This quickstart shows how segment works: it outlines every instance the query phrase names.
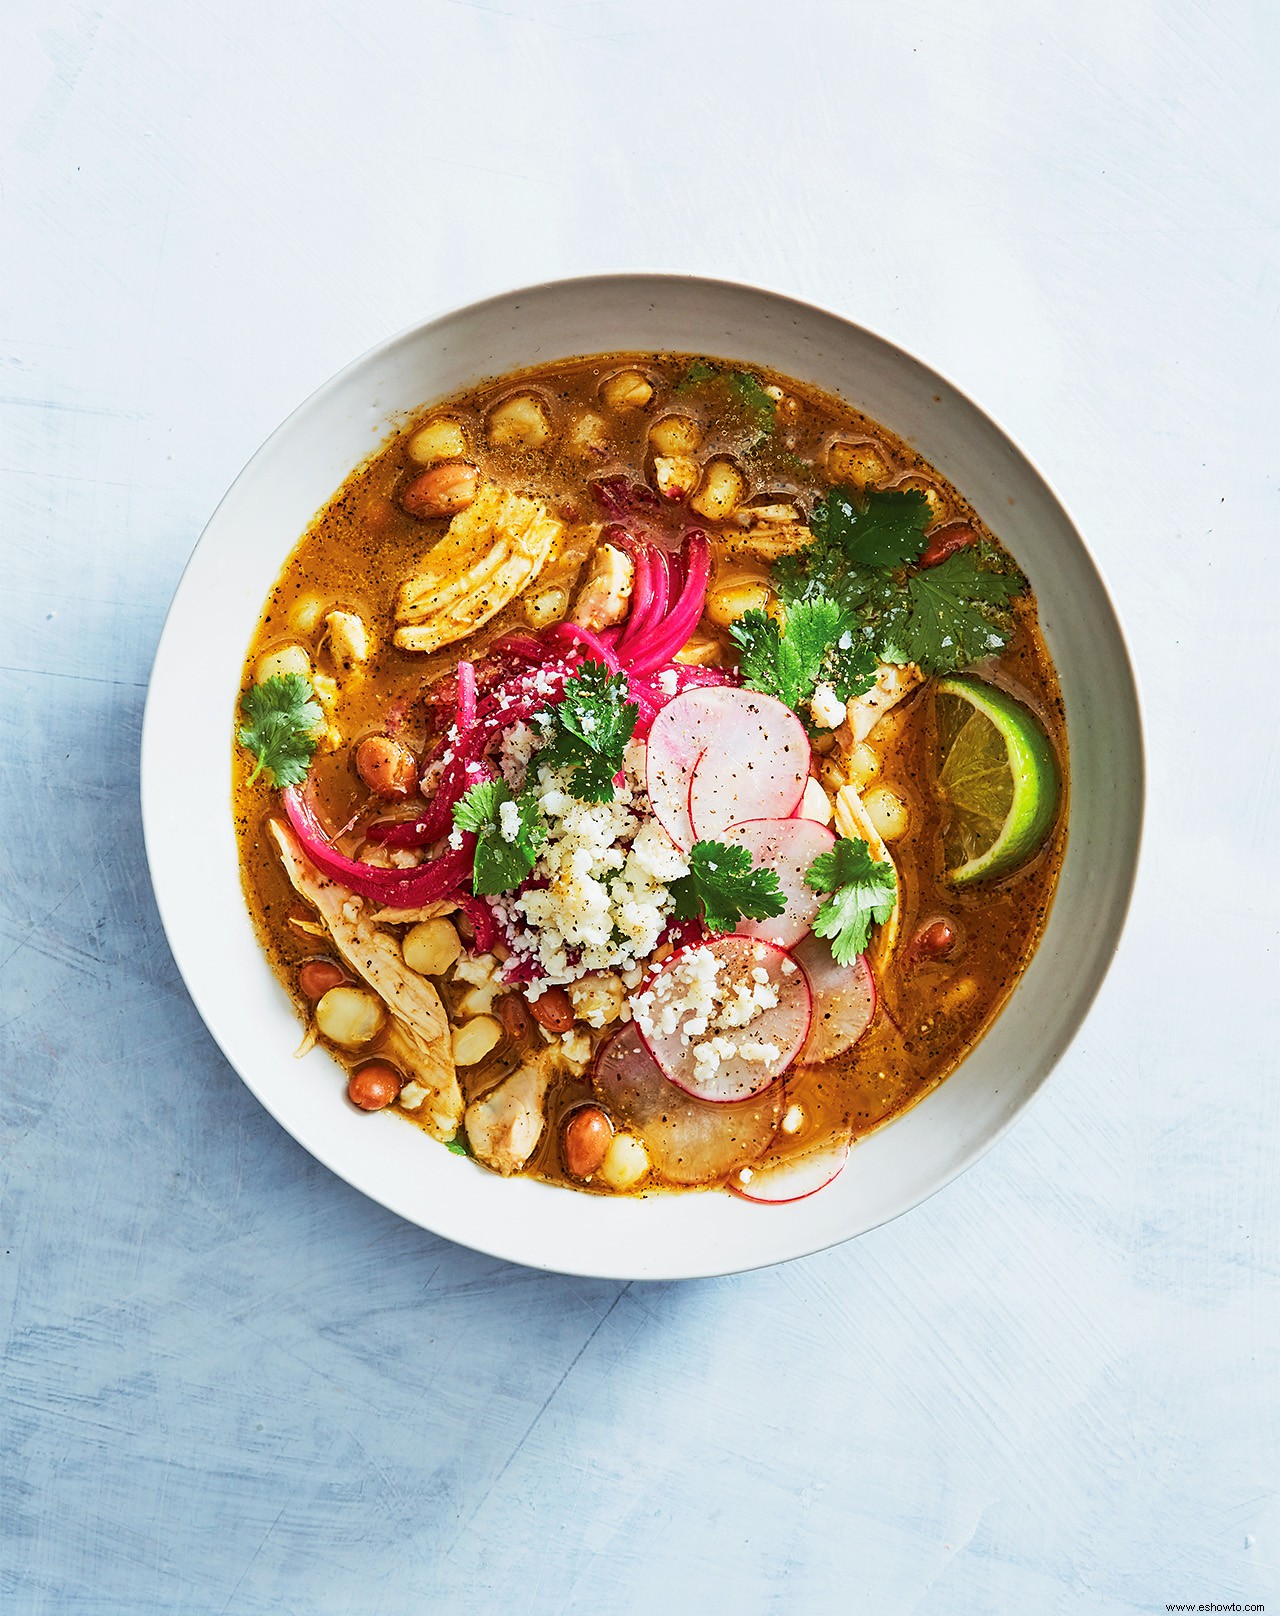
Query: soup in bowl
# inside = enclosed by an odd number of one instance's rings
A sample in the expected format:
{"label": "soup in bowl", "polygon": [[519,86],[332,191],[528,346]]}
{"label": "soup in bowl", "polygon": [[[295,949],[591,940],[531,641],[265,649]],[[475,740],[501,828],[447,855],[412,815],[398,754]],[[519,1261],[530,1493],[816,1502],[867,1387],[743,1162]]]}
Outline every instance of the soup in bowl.
{"label": "soup in bowl", "polygon": [[[283,429],[282,457],[314,491],[316,420],[378,434],[290,534],[273,531],[277,568],[241,641],[221,734],[232,739],[233,853],[252,931],[279,988],[253,974],[256,1003],[271,995],[271,1050],[253,1053],[292,1129],[372,1192],[445,1233],[546,1266],[633,1274],[711,1271],[765,1261],[857,1232],[877,1142],[902,1134],[960,1082],[1009,1022],[1054,931],[1080,833],[1080,749],[1050,603],[1073,566],[1103,595],[1074,530],[999,431],[911,360],[817,310],[799,347],[783,326],[735,349],[698,312],[740,301],[777,319],[800,306],[745,289],[670,282],[671,307],[635,321],[599,293],[576,326],[561,288],[490,306],[488,338],[450,368],[414,363],[458,348],[427,327],[363,361]],[[1097,908],[1103,946],[1040,1018],[1005,1088],[1005,1115],[1029,1095],[1092,991],[1118,930],[1133,862],[1139,794],[1136,716],[1118,631],[1107,617],[1119,701],[1113,745],[1129,749],[1115,870]],[[932,1153],[971,1154],[999,1130],[988,1102]],[[1027,489],[1053,516],[1063,553],[1021,543]],[[300,1022],[297,1063],[282,1060],[280,1029],[290,1006]],[[256,1011],[215,1011],[239,1051]],[[853,370],[833,369],[815,339],[836,335]],[[454,337],[486,330],[484,308],[454,318]],[[951,416],[919,431],[927,397]],[[1097,779],[1086,730],[1086,782]]]}

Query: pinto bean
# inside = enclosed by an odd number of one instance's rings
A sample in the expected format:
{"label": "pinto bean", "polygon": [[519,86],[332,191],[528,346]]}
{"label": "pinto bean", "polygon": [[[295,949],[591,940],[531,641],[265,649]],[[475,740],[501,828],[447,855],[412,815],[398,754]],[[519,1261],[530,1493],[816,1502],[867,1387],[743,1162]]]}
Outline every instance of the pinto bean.
{"label": "pinto bean", "polygon": [[345,971],[334,961],[329,959],[316,959],[308,962],[301,967],[298,979],[300,990],[305,997],[313,1001],[319,1000],[332,988],[339,986],[347,980]]}
{"label": "pinto bean", "polygon": [[380,1110],[392,1104],[399,1096],[403,1083],[401,1074],[385,1062],[373,1062],[361,1067],[351,1075],[348,1085],[348,1095],[353,1104],[366,1111]]}
{"label": "pinto bean", "polygon": [[571,1031],[575,1020],[575,1012],[568,994],[563,987],[553,986],[545,991],[539,998],[531,1002],[529,1007],[534,1018],[547,1030],[558,1033]]}
{"label": "pinto bean", "polygon": [[974,543],[977,536],[973,528],[966,523],[952,523],[931,533],[919,561],[920,567],[926,568],[938,565],[957,551]]}
{"label": "pinto bean", "polygon": [[575,1177],[585,1179],[591,1177],[601,1166],[608,1152],[613,1136],[613,1128],[609,1118],[599,1106],[584,1105],[575,1109],[570,1115],[565,1125],[562,1138],[564,1163],[568,1172]]}
{"label": "pinto bean", "polygon": [[496,1006],[498,1017],[507,1036],[513,1041],[518,1042],[528,1035],[532,1027],[532,1022],[529,1009],[522,996],[517,993],[507,993],[499,999]]}
{"label": "pinto bean", "polygon": [[919,959],[936,959],[944,957],[952,952],[958,940],[957,928],[947,917],[939,917],[919,928],[912,941],[912,950]]}
{"label": "pinto bean", "polygon": [[387,800],[408,798],[417,789],[417,762],[408,748],[384,735],[367,736],[358,744],[355,756],[356,770],[362,781],[376,795]]}

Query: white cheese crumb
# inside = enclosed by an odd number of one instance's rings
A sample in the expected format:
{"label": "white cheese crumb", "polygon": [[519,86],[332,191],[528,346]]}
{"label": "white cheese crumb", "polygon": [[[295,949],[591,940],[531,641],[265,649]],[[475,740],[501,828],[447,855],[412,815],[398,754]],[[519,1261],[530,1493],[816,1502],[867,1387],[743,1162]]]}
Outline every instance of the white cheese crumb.
{"label": "white cheese crumb", "polygon": [[502,839],[509,843],[515,843],[520,835],[522,822],[519,806],[516,802],[508,800],[501,803],[499,810],[499,829]]}
{"label": "white cheese crumb", "polygon": [[515,954],[535,962],[544,985],[567,985],[594,972],[633,970],[655,950],[675,909],[667,884],[688,873],[689,864],[651,816],[644,787],[645,746],[633,741],[624,754],[623,782],[609,803],[582,803],[571,794],[571,770],[538,766],[535,754],[530,763],[541,811],[549,823],[533,876],[537,884],[518,894],[500,916]]}
{"label": "white cheese crumb", "polygon": [[691,1050],[697,1082],[710,1081],[725,1061],[738,1058],[751,1063],[770,1064],[782,1058],[779,1045],[756,1039],[741,1041],[723,1036],[746,1028],[762,1014],[778,1006],[779,996],[767,970],[753,966],[748,981],[721,981],[722,959],[704,946],[690,950],[655,978],[647,990],[631,997],[632,1016],[643,1034],[669,1036],[678,1032],[682,1045]]}
{"label": "white cheese crumb", "polygon": [[462,996],[458,1007],[465,1016],[487,1015],[492,1009],[493,1000],[503,988],[500,963],[493,954],[470,956],[463,954],[456,963],[453,972],[453,981],[468,984],[470,990]]}
{"label": "white cheese crumb", "polygon": [[845,706],[829,683],[818,683],[810,702],[810,712],[816,727],[825,730],[835,729],[845,720],[846,712]]}
{"label": "white cheese crumb", "polygon": [[410,1081],[401,1090],[398,1102],[401,1107],[412,1110],[416,1110],[426,1098],[429,1092],[426,1087],[414,1081]]}
{"label": "white cheese crumb", "polygon": [[567,1061],[580,1070],[585,1068],[591,1059],[592,1049],[591,1039],[587,1033],[575,1029],[561,1035],[562,1050]]}
{"label": "white cheese crumb", "polygon": [[804,1124],[804,1113],[802,1107],[797,1104],[793,1104],[784,1115],[781,1122],[781,1130],[790,1135],[797,1133]]}

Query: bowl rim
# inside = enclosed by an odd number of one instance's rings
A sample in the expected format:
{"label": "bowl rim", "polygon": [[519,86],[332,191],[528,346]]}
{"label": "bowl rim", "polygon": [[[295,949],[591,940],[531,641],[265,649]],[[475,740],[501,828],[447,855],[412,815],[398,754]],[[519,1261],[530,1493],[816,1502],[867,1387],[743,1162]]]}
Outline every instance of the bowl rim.
{"label": "bowl rim", "polygon": [[[756,282],[670,270],[603,270],[519,284],[444,308],[405,325],[352,358],[313,389],[277,424],[241,467],[208,516],[180,572],[157,638],[148,679],[139,746],[139,795],[148,874],[170,953],[207,1032],[240,1080],[272,1119],[328,1170],[370,1200],[439,1238],[447,1238],[485,1255],[544,1272],[632,1282],[664,1282],[750,1272],[825,1251],[886,1225],[926,1202],[962,1176],[1004,1138],[1040,1095],[1062,1059],[1080,1036],[1125,937],[1142,857],[1147,811],[1147,754],[1145,704],[1129,637],[1106,576],[1062,494],[1000,418],[944,372],[896,340],[833,308]],[[186,582],[221,515],[253,469],[305,415],[345,386],[349,378],[407,342],[464,315],[483,315],[522,298],[608,284],[652,287],[663,282],[696,286],[709,292],[754,295],[822,320],[835,322],[939,381],[1007,443],[1056,507],[1084,556],[1107,606],[1122,673],[1132,701],[1132,855],[1122,881],[1113,886],[1114,930],[1109,953],[1099,957],[1093,980],[1079,1003],[1072,1028],[1037,1080],[1007,1108],[1004,1116],[921,1194],[910,1194],[850,1232],[796,1241],[794,1250],[753,1261],[682,1263],[637,1274],[631,1267],[603,1268],[598,1261],[579,1265],[561,1259],[544,1261],[491,1232],[475,1239],[437,1230],[367,1183],[357,1183],[330,1151],[301,1136],[243,1072],[206,1011],[204,990],[184,959],[168,895],[157,875],[158,809],[148,806],[155,797],[160,703],[154,677],[179,610]],[[389,440],[385,432],[366,459],[378,454]],[[871,1132],[890,1126],[899,1112]],[[395,412],[386,412],[385,422],[393,426]]]}

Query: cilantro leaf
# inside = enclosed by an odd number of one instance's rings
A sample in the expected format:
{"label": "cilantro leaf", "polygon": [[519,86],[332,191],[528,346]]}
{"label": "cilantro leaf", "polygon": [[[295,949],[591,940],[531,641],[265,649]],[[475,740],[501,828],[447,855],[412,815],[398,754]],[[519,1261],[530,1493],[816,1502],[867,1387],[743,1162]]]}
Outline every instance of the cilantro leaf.
{"label": "cilantro leaf", "polygon": [[793,638],[785,637],[778,623],[762,610],[752,608],[730,626],[730,637],[741,649],[739,672],[745,685],[777,698],[793,709],[799,705],[802,690],[807,683],[812,689],[812,677],[806,679],[799,648]]}
{"label": "cilantro leaf", "polygon": [[459,1131],[453,1139],[445,1142],[447,1150],[456,1155],[474,1159],[474,1153],[464,1132]]}
{"label": "cilantro leaf", "polygon": [[566,681],[561,701],[551,709],[547,742],[538,754],[538,763],[574,769],[569,789],[580,801],[601,802],[613,800],[613,780],[623,765],[623,755],[638,718],[638,706],[627,700],[628,686],[625,674],[612,674],[601,663],[588,662]]}
{"label": "cilantro leaf", "polygon": [[934,567],[915,572],[906,584],[911,610],[902,634],[909,659],[934,672],[952,672],[1005,650],[1012,632],[1007,606],[1023,587],[1021,579],[984,566],[982,557],[965,548]]}
{"label": "cilantro leaf", "polygon": [[818,683],[830,683],[842,702],[863,693],[875,683],[876,658],[865,641],[858,618],[824,595],[788,606],[782,626],[760,610],[749,611],[731,626],[730,635],[742,649],[739,670],[745,684],[777,698],[799,712],[808,703]]}
{"label": "cilantro leaf", "polygon": [[[531,791],[514,798],[503,780],[490,780],[474,785],[453,807],[454,824],[460,829],[477,833],[477,843],[474,856],[473,892],[477,895],[490,895],[515,888],[532,870],[547,833],[540,816],[536,796]],[[514,811],[504,814],[503,808],[512,803]]]}
{"label": "cilantro leaf", "polygon": [[773,568],[773,580],[787,606],[825,596],[839,603],[852,617],[851,641],[868,646],[880,661],[899,664],[916,663],[927,673],[946,674],[1004,650],[1014,630],[1008,603],[1026,587],[1025,579],[1003,554],[986,542],[959,550],[936,566],[916,566],[925,546],[924,529],[929,520],[927,503],[917,490],[870,492],[861,506],[847,489],[836,489],[815,508],[811,522],[816,540],[804,550],[780,560]]}
{"label": "cilantro leaf", "polygon": [[863,498],[847,488],[835,488],[813,510],[810,526],[820,544],[840,550],[854,565],[890,569],[916,562],[926,546],[925,531],[932,518],[927,500],[919,489],[879,491],[870,489]]}
{"label": "cilantro leaf", "polygon": [[497,824],[499,809],[502,802],[511,800],[511,793],[503,781],[494,779],[480,782],[472,786],[454,805],[452,812],[454,824],[463,831],[481,833]]}
{"label": "cilantro leaf", "polygon": [[775,870],[753,865],[749,850],[741,845],[702,840],[695,843],[689,855],[690,873],[668,884],[675,903],[675,917],[682,920],[701,918],[710,930],[720,932],[731,931],[741,918],[764,919],[781,914],[786,902]]}
{"label": "cilantro leaf", "polygon": [[298,674],[276,675],[248,689],[241,702],[242,710],[248,722],[238,730],[238,740],[258,759],[250,783],[262,773],[271,787],[299,786],[305,778],[326,720],[309,681]]}
{"label": "cilantro leaf", "polygon": [[806,883],[816,892],[828,894],[818,911],[812,928],[816,934],[831,940],[833,958],[840,964],[849,965],[866,949],[872,923],[884,923],[892,913],[897,900],[897,876],[892,862],[875,860],[866,841],[840,836],[832,849],[814,861],[806,874]]}

